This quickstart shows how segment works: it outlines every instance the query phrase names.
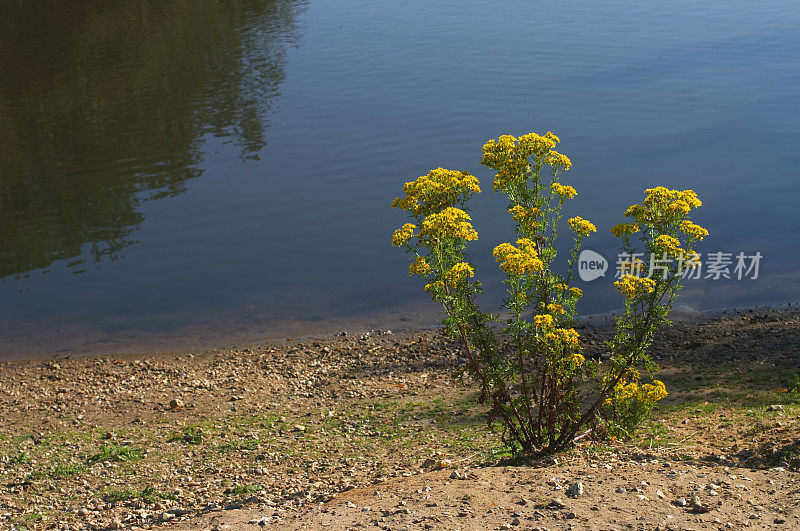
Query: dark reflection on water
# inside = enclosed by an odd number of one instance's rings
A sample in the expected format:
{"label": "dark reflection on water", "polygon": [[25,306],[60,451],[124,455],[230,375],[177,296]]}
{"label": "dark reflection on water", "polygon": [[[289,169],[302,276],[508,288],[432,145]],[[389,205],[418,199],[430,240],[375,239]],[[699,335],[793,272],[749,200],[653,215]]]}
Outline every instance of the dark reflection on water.
{"label": "dark reflection on water", "polygon": [[76,274],[86,270],[85,260],[115,259],[135,238],[134,232],[143,220],[141,201],[185,193],[187,181],[200,175],[201,139],[208,134],[232,139],[243,158],[255,157],[267,143],[267,116],[284,76],[284,50],[293,33],[297,2],[234,0],[224,2],[141,0],[135,2],[28,0],[0,3],[0,278],[46,267],[57,260],[75,259],[67,265]]}

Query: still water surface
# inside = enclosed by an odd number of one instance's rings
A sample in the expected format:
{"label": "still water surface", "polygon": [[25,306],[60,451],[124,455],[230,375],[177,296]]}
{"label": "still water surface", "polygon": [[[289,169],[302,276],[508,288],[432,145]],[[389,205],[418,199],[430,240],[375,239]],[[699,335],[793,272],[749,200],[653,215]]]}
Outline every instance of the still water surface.
{"label": "still water surface", "polygon": [[[405,219],[387,206],[403,183],[440,165],[474,172],[488,192],[476,198],[473,217],[481,235],[472,255],[487,287],[500,279],[489,249],[509,237],[503,199],[490,193],[491,173],[478,164],[482,142],[499,134],[554,130],[575,166],[563,179],[580,191],[569,212],[591,219],[601,229],[586,246],[614,259],[616,247],[607,231],[647,186],[694,188],[705,202],[695,219],[713,231],[702,251],[763,253],[759,280],[690,282],[681,302],[694,309],[797,301],[800,283],[798,240],[800,75],[800,5],[793,1],[704,3],[583,0],[565,3],[513,0],[497,6],[470,0],[378,3],[359,0],[114,2],[38,0],[0,4],[0,356],[187,348],[361,327],[393,328],[435,323],[438,315],[406,271],[405,256],[388,244],[391,231]],[[582,313],[613,311],[618,302],[608,279],[586,283]],[[501,296],[489,290],[487,304]]]}

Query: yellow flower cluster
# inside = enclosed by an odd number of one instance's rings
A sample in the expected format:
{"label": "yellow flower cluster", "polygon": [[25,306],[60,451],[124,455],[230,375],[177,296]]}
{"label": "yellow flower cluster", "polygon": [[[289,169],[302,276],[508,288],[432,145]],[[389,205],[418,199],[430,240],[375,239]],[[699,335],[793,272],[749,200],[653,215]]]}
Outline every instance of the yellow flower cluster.
{"label": "yellow flower cluster", "polygon": [[688,203],[684,201],[679,199],[670,203],[666,205],[665,210],[668,214],[679,215],[683,215],[687,214],[692,210]]}
{"label": "yellow flower cluster", "polygon": [[446,169],[441,167],[430,171],[427,175],[421,176],[414,181],[405,183],[403,188],[404,196],[393,200],[391,206],[403,209],[415,214],[425,213],[431,210],[438,210],[447,206],[454,206],[459,199],[467,199],[471,193],[480,193],[479,180],[467,172]]}
{"label": "yellow flower cluster", "polygon": [[703,205],[693,190],[682,191],[669,189],[660,186],[655,188],[647,189],[643,205],[633,205],[625,212],[625,216],[633,218],[641,224],[653,223],[662,216],[681,217],[688,214],[692,209]]}
{"label": "yellow flower cluster", "polygon": [[537,328],[544,329],[552,327],[554,322],[553,315],[547,314],[534,315],[534,322]]}
{"label": "yellow flower cluster", "polygon": [[545,157],[544,161],[552,167],[556,169],[562,169],[565,171],[570,169],[572,165],[571,160],[565,155],[558,152],[552,149]]}
{"label": "yellow flower cluster", "polygon": [[646,196],[643,204],[649,208],[658,207],[676,201],[683,201],[690,209],[702,206],[702,203],[695,192],[691,190],[677,191],[679,190],[672,190],[662,186],[645,190]]}
{"label": "yellow flower cluster", "polygon": [[574,198],[577,194],[576,190],[571,186],[567,185],[563,185],[557,182],[553,182],[551,186],[551,191],[556,194],[564,198],[568,198],[570,199]]}
{"label": "yellow flower cluster", "polygon": [[622,223],[611,227],[610,232],[617,237],[621,237],[633,234],[639,231],[640,229],[638,225],[631,223]]}
{"label": "yellow flower cluster", "polygon": [[576,287],[570,288],[567,284],[563,283],[558,283],[555,287],[563,291],[569,291],[570,295],[574,297],[581,297],[583,293],[581,289]]}
{"label": "yellow flower cluster", "polygon": [[454,286],[459,282],[467,277],[474,277],[474,268],[466,262],[459,262],[452,266],[450,270],[445,275],[446,280],[449,285]]}
{"label": "yellow flower cluster", "polygon": [[614,283],[615,287],[624,295],[628,298],[634,298],[642,294],[651,293],[655,288],[655,281],[648,278],[639,277],[634,275],[627,274],[622,276],[622,278]]}
{"label": "yellow flower cluster", "polygon": [[546,309],[551,313],[554,315],[560,315],[565,313],[565,311],[562,305],[555,303],[551,303],[546,305]]}
{"label": "yellow flower cluster", "polygon": [[541,210],[535,207],[527,208],[520,205],[516,205],[508,210],[509,214],[512,214],[513,218],[520,223],[523,224],[534,222],[541,214]]}
{"label": "yellow flower cluster", "polygon": [[573,349],[579,347],[579,334],[574,328],[557,328],[545,335],[547,340],[562,344]]}
{"label": "yellow flower cluster", "polygon": [[686,234],[695,240],[701,240],[709,234],[708,230],[703,227],[692,222],[688,220],[684,220],[681,224],[681,230]]}
{"label": "yellow flower cluster", "polygon": [[636,381],[627,382],[623,378],[614,388],[612,396],[606,399],[605,403],[609,405],[615,402],[619,404],[635,400],[641,403],[649,404],[653,404],[664,398],[668,395],[664,383],[659,380],[655,380],[650,384],[639,385]]}
{"label": "yellow flower cluster", "polygon": [[447,207],[443,211],[431,214],[423,221],[421,230],[419,234],[419,238],[431,239],[454,238],[469,241],[478,240],[478,235],[471,223],[471,219],[468,213],[463,210],[453,207]]}
{"label": "yellow flower cluster", "polygon": [[414,230],[416,227],[416,225],[410,223],[406,223],[400,228],[395,231],[392,236],[392,244],[395,246],[401,246],[405,244],[413,235]]}
{"label": "yellow flower cluster", "polygon": [[495,190],[503,190],[513,183],[519,183],[520,179],[526,178],[530,169],[529,157],[533,156],[539,165],[543,162],[551,165],[556,170],[568,170],[572,164],[567,156],[552,150],[561,140],[550,131],[543,135],[532,133],[526,134],[516,138],[511,135],[502,135],[497,140],[491,139],[484,144],[481,164],[494,169],[498,171],[493,182]]}
{"label": "yellow flower cluster", "polygon": [[657,236],[654,242],[655,247],[663,253],[676,256],[683,253],[683,251],[680,247],[680,242],[675,238],[665,234]]}
{"label": "yellow flower cluster", "polygon": [[578,367],[582,366],[585,361],[585,357],[582,354],[578,353],[573,353],[571,357],[571,361]]}
{"label": "yellow flower cluster", "polygon": [[597,230],[594,224],[589,221],[584,219],[579,216],[575,216],[577,217],[570,218],[567,222],[569,226],[577,235],[581,236],[585,236],[592,232],[596,232]]}
{"label": "yellow flower cluster", "polygon": [[494,248],[493,255],[500,266],[507,274],[517,276],[543,270],[544,265],[539,256],[534,242],[526,238],[517,239],[517,247],[509,243],[503,243]]}
{"label": "yellow flower cluster", "polygon": [[655,380],[650,384],[645,384],[640,387],[639,396],[637,397],[640,402],[656,402],[666,397],[668,393],[663,382],[659,380]]}
{"label": "yellow flower cluster", "polygon": [[426,276],[431,270],[430,265],[424,257],[418,256],[409,266],[409,276],[413,276],[415,274],[422,276]]}
{"label": "yellow flower cluster", "polygon": [[633,218],[635,220],[640,224],[647,224],[652,223],[653,219],[653,214],[649,209],[642,205],[634,204],[629,207],[624,214],[627,217]]}
{"label": "yellow flower cluster", "polygon": [[520,136],[518,140],[518,149],[519,153],[527,158],[532,155],[540,156],[552,150],[560,140],[557,136],[550,132],[543,135],[539,135],[535,133],[530,133]]}
{"label": "yellow flower cluster", "polygon": [[444,286],[443,282],[441,281],[434,281],[436,282],[426,284],[424,288],[426,292],[432,291],[436,289]]}

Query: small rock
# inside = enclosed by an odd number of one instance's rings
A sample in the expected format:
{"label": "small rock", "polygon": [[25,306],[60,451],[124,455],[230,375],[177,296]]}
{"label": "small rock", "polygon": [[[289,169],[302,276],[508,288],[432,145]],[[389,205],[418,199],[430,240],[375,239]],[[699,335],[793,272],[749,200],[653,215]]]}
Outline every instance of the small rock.
{"label": "small rock", "polygon": [[700,513],[704,513],[709,511],[708,507],[702,504],[701,500],[697,496],[693,496],[690,503],[691,507],[694,512]]}
{"label": "small rock", "polygon": [[683,497],[679,497],[675,500],[674,505],[681,507],[685,507],[688,505],[687,500]]}
{"label": "small rock", "polygon": [[569,487],[568,494],[572,497],[576,498],[580,496],[584,493],[584,486],[582,482],[578,481]]}
{"label": "small rock", "polygon": [[86,508],[82,508],[78,510],[77,514],[80,516],[85,516],[89,514],[89,510]]}
{"label": "small rock", "polygon": [[549,504],[550,506],[558,508],[565,508],[566,504],[559,498],[553,498]]}
{"label": "small rock", "polygon": [[784,408],[783,405],[775,404],[767,406],[766,410],[769,411],[773,411],[771,412],[777,411],[784,412]]}
{"label": "small rock", "polygon": [[181,400],[177,398],[173,398],[170,402],[169,407],[171,410],[175,410],[183,408],[184,404]]}

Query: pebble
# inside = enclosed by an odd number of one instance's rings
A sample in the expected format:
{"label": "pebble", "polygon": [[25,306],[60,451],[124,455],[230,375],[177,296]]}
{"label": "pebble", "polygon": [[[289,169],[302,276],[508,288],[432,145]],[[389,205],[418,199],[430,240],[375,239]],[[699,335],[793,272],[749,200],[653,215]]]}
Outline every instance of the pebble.
{"label": "pebble", "polygon": [[553,498],[550,503],[549,505],[560,508],[565,508],[566,504],[559,498]]}
{"label": "pebble", "polygon": [[584,486],[582,482],[579,481],[570,486],[568,493],[571,497],[575,497],[576,498],[584,494]]}

